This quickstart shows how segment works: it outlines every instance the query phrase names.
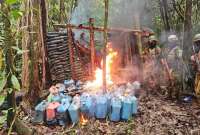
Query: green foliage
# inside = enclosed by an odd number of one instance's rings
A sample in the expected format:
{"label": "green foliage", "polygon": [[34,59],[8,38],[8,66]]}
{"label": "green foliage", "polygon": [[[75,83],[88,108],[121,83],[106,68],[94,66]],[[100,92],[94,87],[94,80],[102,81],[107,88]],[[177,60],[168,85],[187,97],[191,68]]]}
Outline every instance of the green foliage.
{"label": "green foliage", "polygon": [[[21,39],[19,28],[19,19],[22,17],[23,13],[21,9],[21,2],[23,1],[17,0],[5,0],[3,6],[0,6],[2,11],[3,12],[0,12],[0,59],[0,107],[4,102],[6,98],[7,94],[11,94],[11,92],[15,92],[12,90],[20,90],[20,86],[19,79],[16,77],[19,77],[14,67],[19,61],[17,61],[21,59],[16,59],[18,55],[22,56],[21,55],[24,51],[20,49],[20,37]],[[1,109],[0,114],[0,126],[1,128],[2,124],[6,122],[7,118],[7,111],[9,110],[2,111]],[[7,64],[3,63],[3,69],[2,66],[2,60],[6,60],[6,61],[10,64]],[[6,58],[9,58],[9,63],[7,59],[5,59],[5,55],[6,54],[10,56]],[[6,72],[4,71],[6,68]],[[9,38],[12,37],[12,39]],[[14,106],[13,109],[15,109]]]}
{"label": "green foliage", "polygon": [[16,76],[14,75],[11,76],[12,88],[13,88],[17,90],[20,90],[20,84]]}
{"label": "green foliage", "polygon": [[0,95],[0,107],[2,105],[5,99],[5,96],[4,95]]}
{"label": "green foliage", "polygon": [[2,111],[2,115],[0,115],[0,129],[2,127],[5,122],[7,118],[7,115],[8,111],[7,110],[3,110],[5,111]]}
{"label": "green foliage", "polygon": [[[59,2],[61,1],[49,0],[48,1],[49,5],[48,10],[48,18],[49,22],[48,27],[49,25],[48,29],[50,30],[52,29],[54,24],[58,24],[60,19],[60,4]],[[72,13],[74,9],[77,5],[77,1],[79,0],[64,0],[64,7],[65,9],[64,10],[66,11],[62,12],[62,13],[64,17],[64,22],[67,23],[69,21],[71,13]]]}
{"label": "green foliage", "polygon": [[27,50],[23,50],[16,46],[13,46],[12,49],[16,50],[18,55],[22,55],[24,53],[29,51]]}
{"label": "green foliage", "polygon": [[5,72],[2,72],[0,75],[0,94],[2,92],[7,82],[7,77],[5,76]]}
{"label": "green foliage", "polygon": [[19,1],[17,0],[7,0],[5,1],[7,5],[11,5],[17,3]]}
{"label": "green foliage", "polygon": [[13,9],[15,10],[12,10],[10,14],[11,14],[11,16],[14,20],[18,20],[21,16],[22,18],[23,12],[17,9]]}

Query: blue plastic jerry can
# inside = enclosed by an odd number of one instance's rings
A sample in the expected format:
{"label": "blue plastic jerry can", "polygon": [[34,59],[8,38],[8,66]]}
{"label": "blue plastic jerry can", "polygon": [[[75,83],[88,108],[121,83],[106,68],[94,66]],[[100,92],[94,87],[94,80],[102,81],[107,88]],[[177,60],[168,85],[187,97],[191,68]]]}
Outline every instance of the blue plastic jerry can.
{"label": "blue plastic jerry can", "polygon": [[111,101],[110,117],[110,119],[111,121],[115,121],[116,122],[120,120],[120,114],[122,106],[121,100],[117,98],[113,98]]}
{"label": "blue plastic jerry can", "polygon": [[59,94],[55,95],[52,96],[52,101],[55,102],[61,102],[61,98]]}
{"label": "blue plastic jerry can", "polygon": [[87,113],[88,109],[86,103],[88,96],[87,94],[83,93],[80,98],[80,105],[81,103],[80,109],[82,113]]}
{"label": "blue plastic jerry can", "polygon": [[81,97],[81,112],[89,116],[89,117],[93,117],[94,116],[95,108],[95,103],[93,101],[93,97],[91,95],[87,94],[83,94]]}
{"label": "blue plastic jerry can", "polygon": [[107,112],[108,112],[112,111],[109,109],[111,109],[111,105],[112,95],[109,93],[106,94],[107,100]]}
{"label": "blue plastic jerry can", "polygon": [[108,103],[106,96],[102,95],[102,96],[97,97],[96,102],[96,109],[95,114],[96,118],[101,119],[102,119],[106,118],[108,106],[107,101]]}
{"label": "blue plastic jerry can", "polygon": [[134,96],[132,96],[132,113],[133,115],[137,114],[138,105],[138,101],[136,97]]}
{"label": "blue plastic jerry can", "polygon": [[[70,102],[72,102],[72,97],[68,95],[66,95],[62,93],[59,94],[61,99],[66,99]],[[61,102],[62,102],[62,101],[61,100]]]}
{"label": "blue plastic jerry can", "polygon": [[68,87],[69,86],[75,83],[74,80],[64,80],[64,85]]}
{"label": "blue plastic jerry can", "polygon": [[79,113],[80,109],[80,104],[76,102],[73,101],[71,105],[70,105],[68,110],[69,112],[69,113],[72,123],[78,123],[79,119],[79,115],[80,111]]}
{"label": "blue plastic jerry can", "polygon": [[35,108],[35,112],[36,111],[34,116],[33,123],[37,124],[45,122],[44,121],[45,112],[47,105],[48,107],[48,102],[44,101],[42,101],[42,102],[38,104]]}
{"label": "blue plastic jerry can", "polygon": [[88,98],[86,102],[87,108],[88,106],[88,113],[90,117],[94,117],[95,115],[95,101],[94,101],[92,96],[88,97]]}
{"label": "blue plastic jerry can", "polygon": [[46,102],[45,100],[40,103],[35,107],[35,111],[39,111],[44,112],[47,106],[48,106],[48,102]]}
{"label": "blue plastic jerry can", "polygon": [[132,101],[130,97],[125,97],[122,101],[122,109],[121,118],[124,120],[129,120],[127,119],[131,118],[132,114]]}
{"label": "blue plastic jerry can", "polygon": [[55,85],[57,86],[55,87],[58,87],[58,91],[61,93],[63,93],[65,90],[65,84],[59,83]]}
{"label": "blue plastic jerry can", "polygon": [[64,97],[61,101],[61,105],[57,108],[57,118],[59,122],[59,125],[64,126],[65,126],[68,120],[68,118],[67,111],[70,105],[69,99],[65,98]]}

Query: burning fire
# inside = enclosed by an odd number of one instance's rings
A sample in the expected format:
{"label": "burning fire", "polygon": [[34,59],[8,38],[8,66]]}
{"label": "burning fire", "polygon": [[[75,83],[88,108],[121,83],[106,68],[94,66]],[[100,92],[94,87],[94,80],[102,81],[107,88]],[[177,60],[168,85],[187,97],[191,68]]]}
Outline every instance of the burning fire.
{"label": "burning fire", "polygon": [[[111,85],[113,84],[111,76],[111,71],[113,60],[117,55],[117,52],[116,52],[112,49],[110,44],[108,42],[107,49],[108,53],[106,57],[106,79],[107,85]],[[98,67],[95,71],[95,80],[92,80],[94,81],[88,83],[87,85],[90,87],[101,87],[103,82],[103,70],[99,68]],[[103,66],[103,60],[101,60],[101,66]]]}
{"label": "burning fire", "polygon": [[80,122],[82,126],[83,124],[83,126],[87,124],[88,120],[86,119],[82,113],[81,112]]}

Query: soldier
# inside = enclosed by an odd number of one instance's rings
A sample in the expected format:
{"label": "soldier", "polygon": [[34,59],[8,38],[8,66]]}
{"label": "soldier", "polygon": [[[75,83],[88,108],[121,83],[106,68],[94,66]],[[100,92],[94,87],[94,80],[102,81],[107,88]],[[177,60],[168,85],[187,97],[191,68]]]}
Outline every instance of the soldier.
{"label": "soldier", "polygon": [[193,49],[194,55],[191,56],[191,60],[194,64],[194,70],[196,74],[195,81],[195,92],[198,97],[200,94],[200,65],[199,61],[200,57],[200,34],[196,34],[193,40],[194,46],[193,44]]}
{"label": "soldier", "polygon": [[[167,70],[168,75],[170,83],[170,85],[168,93],[168,97],[171,98],[173,97],[173,94],[175,94],[175,97],[178,99],[180,99],[180,90],[182,87],[182,82],[181,84],[182,76],[182,66],[180,65],[183,65],[182,55],[182,51],[180,47],[178,46],[179,42],[178,37],[175,35],[170,35],[168,38],[168,45],[166,49],[166,57],[165,55],[166,60],[164,59],[163,59],[165,67]],[[174,85],[175,83],[177,87],[174,87]]]}
{"label": "soldier", "polygon": [[149,37],[149,39],[147,47],[145,49],[143,57],[144,59],[144,78],[145,82],[148,87],[147,89],[150,89],[147,92],[151,91],[152,92],[156,93],[155,89],[159,88],[160,86],[160,75],[161,75],[159,71],[161,71],[160,69],[161,65],[160,67],[161,54],[161,50],[159,46],[157,38],[153,35]]}
{"label": "soldier", "polygon": [[87,48],[89,43],[86,41],[85,33],[84,32],[80,34],[79,43],[86,48]]}

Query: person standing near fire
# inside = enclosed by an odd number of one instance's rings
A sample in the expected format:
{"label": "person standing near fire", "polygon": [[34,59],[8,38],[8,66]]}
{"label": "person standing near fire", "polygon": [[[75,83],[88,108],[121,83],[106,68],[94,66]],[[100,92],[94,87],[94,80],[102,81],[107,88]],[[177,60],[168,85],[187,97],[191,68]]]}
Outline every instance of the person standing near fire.
{"label": "person standing near fire", "polygon": [[144,50],[143,54],[144,66],[144,78],[145,82],[148,87],[147,90],[147,95],[149,91],[150,92],[156,93],[156,89],[159,89],[160,85],[161,70],[160,61],[162,57],[161,56],[161,49],[159,45],[159,42],[155,35],[151,35],[149,38],[148,43]]}
{"label": "person standing near fire", "polygon": [[[175,35],[170,35],[168,38],[168,46],[166,48],[165,55],[165,59],[163,59],[163,65],[164,65],[167,72],[170,85],[169,85],[170,87],[168,89],[168,98],[172,99],[174,95],[179,101],[180,97],[180,93],[182,88],[182,67],[183,63],[182,54],[183,51],[182,50],[179,46],[179,40],[177,36]],[[173,87],[176,85],[178,87]]]}
{"label": "person standing near fire", "polygon": [[191,61],[193,62],[195,74],[195,88],[194,88],[196,96],[198,96],[199,98],[200,94],[200,34],[196,34],[193,40],[193,53],[194,53],[191,57]]}

